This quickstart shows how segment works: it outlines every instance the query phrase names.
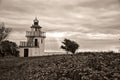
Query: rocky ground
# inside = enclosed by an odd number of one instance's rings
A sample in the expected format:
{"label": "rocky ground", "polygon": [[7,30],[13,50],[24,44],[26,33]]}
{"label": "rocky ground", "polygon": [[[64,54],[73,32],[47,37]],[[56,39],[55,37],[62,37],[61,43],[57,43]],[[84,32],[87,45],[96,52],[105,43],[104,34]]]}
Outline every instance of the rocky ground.
{"label": "rocky ground", "polygon": [[39,57],[29,58],[16,58],[14,57],[0,58],[0,80],[120,80],[120,54],[112,53],[78,53],[80,54],[72,55],[59,55]]}

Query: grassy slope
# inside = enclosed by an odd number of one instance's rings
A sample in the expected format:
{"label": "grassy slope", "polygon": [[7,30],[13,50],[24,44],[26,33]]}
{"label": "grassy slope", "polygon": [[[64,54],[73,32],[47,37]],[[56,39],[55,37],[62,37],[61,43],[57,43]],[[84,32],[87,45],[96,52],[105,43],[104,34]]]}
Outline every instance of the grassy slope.
{"label": "grassy slope", "polygon": [[50,56],[43,57],[27,58],[0,58],[0,80],[116,80],[120,80],[120,54],[79,54],[72,56],[73,55],[68,55]]}

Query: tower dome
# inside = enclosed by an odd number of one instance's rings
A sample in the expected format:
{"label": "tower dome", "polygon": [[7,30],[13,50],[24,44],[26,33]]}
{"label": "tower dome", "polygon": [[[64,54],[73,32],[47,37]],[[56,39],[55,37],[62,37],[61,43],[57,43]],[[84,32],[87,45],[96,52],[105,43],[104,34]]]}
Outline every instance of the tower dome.
{"label": "tower dome", "polygon": [[37,17],[33,20],[34,24],[34,25],[38,25],[39,23],[39,19],[38,21]]}
{"label": "tower dome", "polygon": [[41,26],[39,26],[39,19],[38,21],[37,16],[33,21],[34,24],[30,27],[33,28],[41,28]]}

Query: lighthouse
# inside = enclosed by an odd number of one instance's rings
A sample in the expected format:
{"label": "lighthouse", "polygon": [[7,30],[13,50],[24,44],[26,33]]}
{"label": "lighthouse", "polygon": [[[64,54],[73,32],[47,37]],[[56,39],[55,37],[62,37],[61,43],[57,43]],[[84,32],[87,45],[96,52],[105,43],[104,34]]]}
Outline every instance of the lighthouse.
{"label": "lighthouse", "polygon": [[45,41],[46,35],[45,37],[45,32],[42,31],[42,27],[39,25],[39,21],[36,17],[33,21],[33,25],[29,28],[31,28],[31,31],[26,31],[26,36],[25,36],[27,39],[27,41],[22,42],[24,41],[20,41],[19,49],[20,53],[20,57],[28,57],[39,56],[43,56],[44,54],[45,45]]}

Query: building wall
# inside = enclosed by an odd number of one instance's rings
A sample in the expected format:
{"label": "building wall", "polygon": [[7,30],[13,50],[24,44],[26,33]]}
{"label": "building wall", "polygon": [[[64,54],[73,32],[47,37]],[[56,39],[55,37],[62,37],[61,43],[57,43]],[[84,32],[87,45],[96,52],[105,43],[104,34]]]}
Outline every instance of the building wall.
{"label": "building wall", "polygon": [[29,50],[28,53],[28,57],[41,56],[45,55],[44,52],[43,52],[38,48],[29,48],[25,47],[27,48],[21,48],[19,49],[20,53],[20,57],[24,57],[24,49],[28,49]]}
{"label": "building wall", "polygon": [[20,57],[24,57],[24,48],[19,48],[19,53]]}
{"label": "building wall", "polygon": [[[19,49],[20,53],[20,57],[24,57],[24,49],[28,49],[29,50],[28,57],[37,56],[42,56],[46,54],[44,54],[45,44],[45,38],[38,37],[34,37],[32,41],[35,42],[35,39],[39,39],[38,40],[39,45],[38,43],[39,47],[23,47]],[[28,38],[28,42],[29,40],[30,39],[32,38]]]}
{"label": "building wall", "polygon": [[43,53],[44,52],[45,44],[45,38],[36,37],[32,40],[35,41],[35,39],[38,39],[39,45],[39,49],[40,51],[38,52]]}

